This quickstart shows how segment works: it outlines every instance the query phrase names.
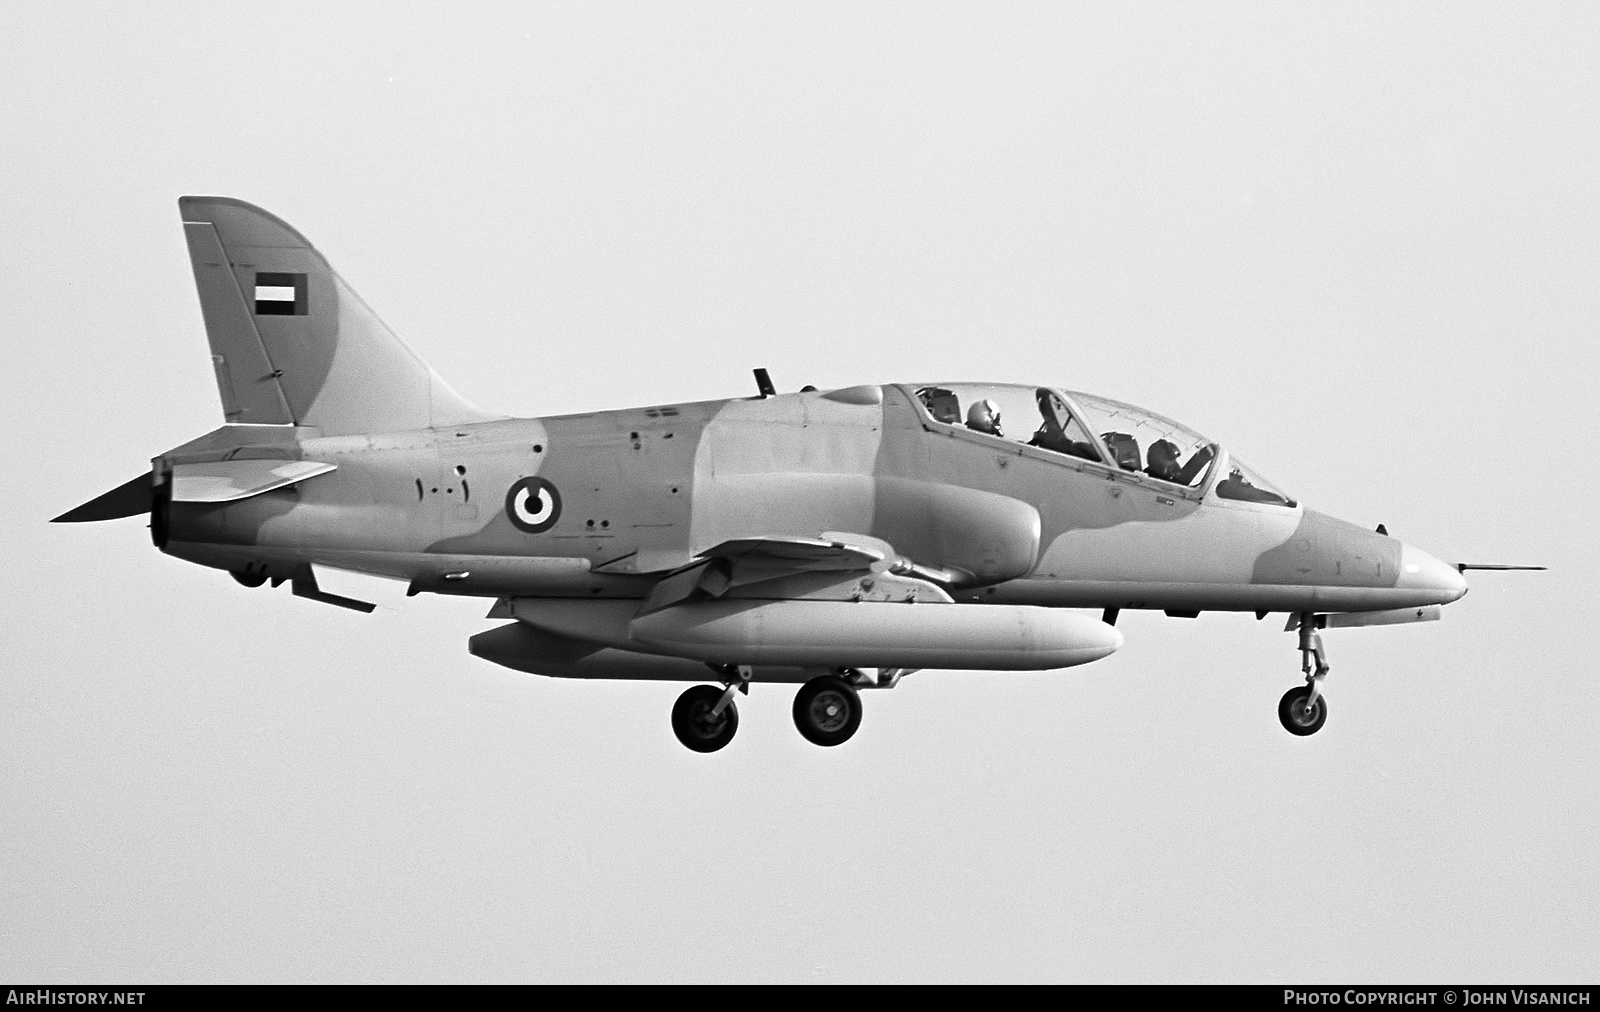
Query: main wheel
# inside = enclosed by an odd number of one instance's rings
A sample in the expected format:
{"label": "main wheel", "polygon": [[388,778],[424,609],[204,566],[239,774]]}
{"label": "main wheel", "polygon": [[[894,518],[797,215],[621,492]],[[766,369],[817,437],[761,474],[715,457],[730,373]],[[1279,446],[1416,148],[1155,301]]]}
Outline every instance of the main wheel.
{"label": "main wheel", "polygon": [[268,579],[267,574],[263,572],[251,572],[240,570],[230,571],[230,575],[240,584],[248,588],[257,588],[263,585]]}
{"label": "main wheel", "polygon": [[1278,709],[1280,720],[1285,729],[1296,736],[1306,736],[1316,733],[1323,725],[1327,716],[1327,706],[1325,697],[1319,693],[1314,704],[1308,710],[1305,704],[1310,694],[1310,686],[1299,686],[1288,691],[1281,698]]}
{"label": "main wheel", "polygon": [[793,714],[797,728],[806,739],[815,744],[829,747],[839,745],[850,739],[859,727],[862,714],[860,699],[856,689],[843,679],[831,674],[811,679],[801,687],[795,698]]}
{"label": "main wheel", "polygon": [[738,713],[732,699],[715,718],[712,712],[723,695],[724,689],[711,685],[695,685],[681,694],[672,709],[672,724],[674,732],[682,744],[692,750],[703,753],[714,752],[726,746],[733,738],[738,726]]}

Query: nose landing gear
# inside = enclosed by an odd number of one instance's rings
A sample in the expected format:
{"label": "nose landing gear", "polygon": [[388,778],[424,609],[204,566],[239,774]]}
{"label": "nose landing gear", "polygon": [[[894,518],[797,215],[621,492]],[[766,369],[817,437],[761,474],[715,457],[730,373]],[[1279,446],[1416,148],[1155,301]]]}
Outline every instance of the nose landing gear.
{"label": "nose landing gear", "polygon": [[1321,692],[1321,683],[1330,670],[1322,640],[1316,629],[1316,615],[1307,611],[1299,615],[1299,648],[1302,654],[1302,669],[1306,679],[1306,686],[1292,688],[1281,697],[1278,709],[1280,721],[1286,730],[1297,736],[1312,735],[1322,728],[1327,716],[1327,703]]}
{"label": "nose landing gear", "polygon": [[1316,691],[1314,687],[1295,687],[1286,692],[1280,700],[1278,711],[1280,720],[1286,730],[1295,735],[1304,736],[1312,734],[1321,728],[1326,719],[1327,709],[1325,697],[1319,694],[1312,698],[1312,693]]}

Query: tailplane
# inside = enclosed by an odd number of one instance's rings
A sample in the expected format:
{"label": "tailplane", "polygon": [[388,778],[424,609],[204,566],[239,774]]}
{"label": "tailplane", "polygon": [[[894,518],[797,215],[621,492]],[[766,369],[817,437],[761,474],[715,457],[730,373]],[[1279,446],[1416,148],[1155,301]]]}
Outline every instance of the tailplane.
{"label": "tailplane", "polygon": [[316,428],[327,436],[457,425],[496,418],[461,398],[382,322],[309,242],[287,223],[253,205],[227,197],[186,196],[178,200],[227,423],[296,425]]}

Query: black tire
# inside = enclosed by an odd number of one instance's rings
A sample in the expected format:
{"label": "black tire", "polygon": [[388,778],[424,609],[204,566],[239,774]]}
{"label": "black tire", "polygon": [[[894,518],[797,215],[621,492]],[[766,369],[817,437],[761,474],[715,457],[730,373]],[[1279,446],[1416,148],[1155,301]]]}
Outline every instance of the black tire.
{"label": "black tire", "polygon": [[1306,711],[1305,702],[1310,693],[1309,685],[1289,689],[1281,698],[1278,709],[1280,721],[1286,730],[1297,736],[1306,736],[1316,733],[1325,723],[1328,711],[1325,697],[1320,692],[1309,713]]}
{"label": "black tire", "polygon": [[840,745],[851,738],[859,727],[862,716],[861,702],[856,689],[843,679],[832,675],[824,675],[806,682],[796,694],[793,710],[794,721],[801,734],[809,741],[820,746],[829,747]]}
{"label": "black tire", "polygon": [[738,725],[738,710],[732,700],[714,720],[710,715],[725,691],[719,686],[707,685],[695,685],[681,694],[673,707],[671,720],[674,732],[683,745],[696,752],[709,753],[725,747],[735,735]]}
{"label": "black tire", "polygon": [[268,577],[265,572],[257,573],[242,571],[230,571],[230,574],[236,582],[247,588],[258,588],[266,582]]}

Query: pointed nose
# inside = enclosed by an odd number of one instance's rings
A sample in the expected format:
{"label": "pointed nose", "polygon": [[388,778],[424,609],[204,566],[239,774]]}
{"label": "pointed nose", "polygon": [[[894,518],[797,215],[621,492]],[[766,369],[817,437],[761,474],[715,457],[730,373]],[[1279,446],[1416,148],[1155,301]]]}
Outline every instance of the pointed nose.
{"label": "pointed nose", "polygon": [[1402,543],[1401,568],[1397,588],[1426,592],[1430,595],[1429,603],[1446,604],[1456,601],[1467,592],[1468,586],[1461,572],[1454,566],[1444,562],[1406,543]]}

